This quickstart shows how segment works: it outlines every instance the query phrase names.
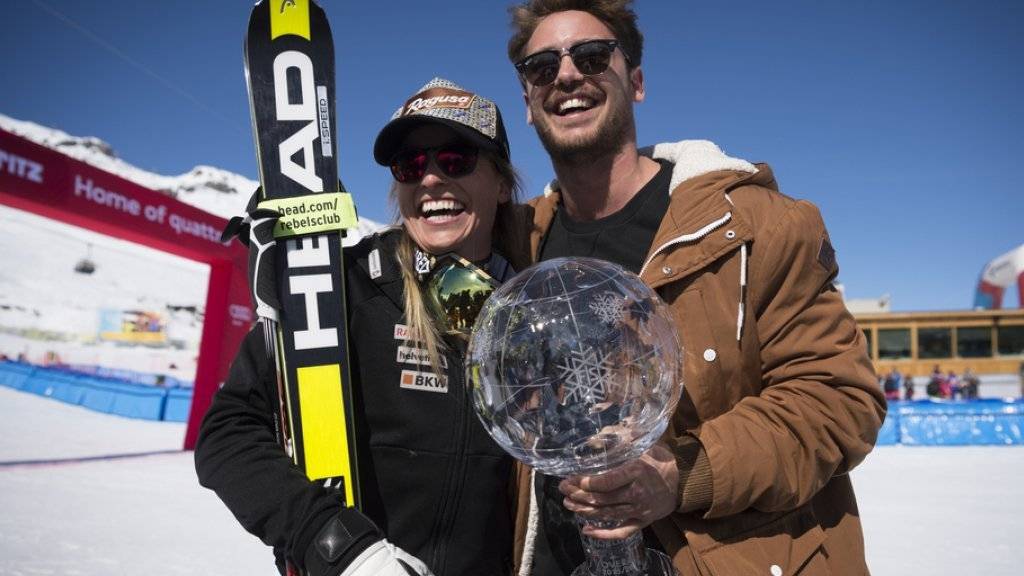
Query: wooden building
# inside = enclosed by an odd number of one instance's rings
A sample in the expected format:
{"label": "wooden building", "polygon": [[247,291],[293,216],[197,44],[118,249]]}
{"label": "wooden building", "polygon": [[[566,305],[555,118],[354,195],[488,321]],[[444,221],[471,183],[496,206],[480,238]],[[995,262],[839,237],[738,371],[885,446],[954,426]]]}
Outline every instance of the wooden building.
{"label": "wooden building", "polygon": [[904,374],[920,377],[930,374],[936,365],[943,371],[952,370],[961,375],[967,367],[977,374],[998,374],[1019,375],[1024,368],[1024,309],[982,310],[896,313],[888,312],[854,313],[855,318],[867,338],[868,346],[877,373],[882,374],[895,367]]}

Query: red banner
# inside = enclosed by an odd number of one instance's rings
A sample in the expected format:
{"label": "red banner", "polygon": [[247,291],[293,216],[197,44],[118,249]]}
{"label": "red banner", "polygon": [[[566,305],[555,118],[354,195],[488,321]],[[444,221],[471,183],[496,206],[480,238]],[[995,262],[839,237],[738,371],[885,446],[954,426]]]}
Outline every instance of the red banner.
{"label": "red banner", "polygon": [[170,197],[0,129],[0,203],[210,265],[211,270],[192,406],[185,441],[186,450],[194,446],[199,424],[215,392],[226,376],[231,360],[253,320],[246,275],[247,251],[236,243],[226,245],[218,241],[226,220]]}

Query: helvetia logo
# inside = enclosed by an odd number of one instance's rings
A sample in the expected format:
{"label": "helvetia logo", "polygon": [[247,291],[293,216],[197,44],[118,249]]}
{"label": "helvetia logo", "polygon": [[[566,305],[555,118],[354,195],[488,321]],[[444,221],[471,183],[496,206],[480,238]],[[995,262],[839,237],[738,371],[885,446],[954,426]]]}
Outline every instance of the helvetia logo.
{"label": "helvetia logo", "polygon": [[[430,366],[431,364],[428,351],[424,349],[399,345],[397,351],[396,361],[400,363],[414,364]],[[441,355],[439,359],[443,368],[447,368],[446,358]]]}

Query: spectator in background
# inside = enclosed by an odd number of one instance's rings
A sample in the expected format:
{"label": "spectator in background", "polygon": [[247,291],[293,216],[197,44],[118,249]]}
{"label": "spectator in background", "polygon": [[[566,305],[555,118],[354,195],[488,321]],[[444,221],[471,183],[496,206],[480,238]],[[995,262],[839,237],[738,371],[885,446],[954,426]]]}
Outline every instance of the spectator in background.
{"label": "spectator in background", "polygon": [[914,387],[914,383],[913,376],[909,373],[904,376],[903,380],[904,400],[910,401],[913,400],[915,392]]}
{"label": "spectator in background", "polygon": [[973,372],[970,368],[967,368],[964,373],[961,386],[962,394],[962,398],[970,400],[978,398],[980,379]]}
{"label": "spectator in background", "polygon": [[1021,362],[1019,369],[1020,384],[1021,388],[1020,393],[1021,397],[1024,397],[1024,362]]}
{"label": "spectator in background", "polygon": [[942,390],[945,380],[944,376],[938,365],[935,365],[931,374],[926,388],[926,392],[929,397],[932,398],[942,397]]}
{"label": "spectator in background", "polygon": [[950,370],[947,375],[946,380],[946,394],[943,396],[950,399],[956,399],[961,391],[960,380],[954,371]]}
{"label": "spectator in background", "polygon": [[882,386],[887,401],[899,400],[902,376],[896,368],[891,368],[884,378]]}

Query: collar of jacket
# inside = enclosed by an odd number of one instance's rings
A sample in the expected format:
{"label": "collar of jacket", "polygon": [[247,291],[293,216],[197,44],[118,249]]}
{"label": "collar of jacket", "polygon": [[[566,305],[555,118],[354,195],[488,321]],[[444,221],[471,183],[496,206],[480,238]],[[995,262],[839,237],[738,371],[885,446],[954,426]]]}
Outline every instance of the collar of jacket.
{"label": "collar of jacket", "polygon": [[[736,210],[729,193],[742,185],[757,184],[774,188],[774,178],[769,167],[763,164],[755,165],[745,161],[727,156],[713,143],[706,141],[682,141],[640,149],[641,155],[671,161],[674,165],[670,187],[671,201],[646,258],[640,275],[644,281],[654,288],[685,277],[725,254],[742,246],[753,238],[752,226]],[[531,254],[539,255],[540,240],[549,228],[560,202],[559,186],[556,180],[548,186],[543,196],[532,201],[535,209],[534,228],[531,238]]]}
{"label": "collar of jacket", "polygon": [[[368,237],[370,244],[369,249],[364,256],[357,256],[357,264],[372,281],[399,310],[404,309],[404,289],[401,271],[395,254],[403,231],[400,226],[389,226],[383,230]],[[371,269],[376,269],[379,265],[379,273],[371,273]]]}
{"label": "collar of jacket", "polygon": [[[365,238],[362,242],[370,242],[365,251],[359,251],[355,254],[358,265],[366,276],[400,309],[404,309],[404,283],[399,263],[396,254],[404,230],[401,225],[392,225]],[[518,238],[510,238],[507,242],[498,243],[492,252],[492,259],[510,268],[500,275],[510,277],[516,271],[525,269],[529,264],[524,254],[524,248],[514,246]],[[515,206],[515,212],[509,215],[509,226],[515,225],[526,231],[529,224],[529,215],[524,206]],[[373,266],[379,266],[379,274],[371,273]],[[508,235],[522,237],[525,233]],[[504,253],[512,253],[512,257],[505,257]],[[501,281],[507,278],[497,278]]]}

